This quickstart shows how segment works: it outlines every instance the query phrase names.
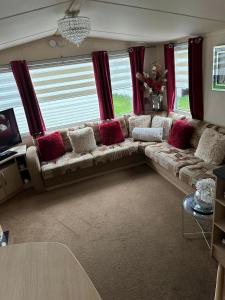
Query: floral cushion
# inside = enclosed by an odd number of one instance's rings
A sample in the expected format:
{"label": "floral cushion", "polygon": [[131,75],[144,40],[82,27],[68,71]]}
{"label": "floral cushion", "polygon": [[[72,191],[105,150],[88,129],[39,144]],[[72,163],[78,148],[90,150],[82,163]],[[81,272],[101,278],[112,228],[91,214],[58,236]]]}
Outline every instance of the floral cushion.
{"label": "floral cushion", "polygon": [[201,161],[193,165],[186,166],[180,169],[179,175],[179,179],[183,182],[193,187],[194,188],[197,181],[201,179],[207,178],[211,178],[215,179],[216,178],[214,174],[213,175],[213,170],[218,167],[219,166],[217,166],[210,164],[207,163],[203,161]]}
{"label": "floral cushion", "polygon": [[145,152],[146,156],[152,159],[152,160],[160,165],[169,171],[175,176],[178,176],[181,168],[188,165],[192,165],[197,163],[201,160],[194,156],[194,149],[188,149],[182,150],[174,147],[165,142],[162,143],[158,143],[154,145],[148,146],[146,147]]}
{"label": "floral cushion", "polygon": [[163,140],[167,140],[172,124],[172,119],[167,117],[158,116],[154,116],[152,120],[151,128],[163,128]]}
{"label": "floral cushion", "polygon": [[196,149],[198,145],[200,138],[203,132],[206,128],[211,128],[215,127],[215,125],[202,121],[195,119],[187,119],[187,122],[191,125],[192,125],[194,129],[190,142],[192,147]]}
{"label": "floral cushion", "polygon": [[112,161],[124,158],[128,156],[138,152],[138,142],[133,142],[133,140],[131,139],[125,139],[125,141],[121,143],[108,146],[102,145],[98,147],[93,151],[91,153],[93,156],[95,164],[104,163],[108,161]]}
{"label": "floral cushion", "polygon": [[143,128],[149,128],[151,124],[151,115],[140,115],[138,116],[131,116],[128,121],[129,121],[129,136],[132,137],[132,133],[134,128],[136,127]]}
{"label": "floral cushion", "polygon": [[90,154],[84,154],[84,155],[71,152],[66,152],[63,156],[56,160],[51,162],[41,164],[42,175],[44,179],[49,179],[58,176],[71,173],[77,170],[78,169],[82,169],[87,167],[91,167],[93,164],[93,156]]}

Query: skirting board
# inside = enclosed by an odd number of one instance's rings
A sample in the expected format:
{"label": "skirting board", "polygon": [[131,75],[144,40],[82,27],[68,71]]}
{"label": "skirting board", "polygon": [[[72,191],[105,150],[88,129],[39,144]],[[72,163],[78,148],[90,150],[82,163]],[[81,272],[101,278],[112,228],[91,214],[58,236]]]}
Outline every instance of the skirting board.
{"label": "skirting board", "polygon": [[159,164],[154,162],[150,159],[146,158],[146,164],[158,173],[167,180],[174,185],[181,191],[186,195],[194,192],[195,191],[192,187],[181,181],[176,177],[172,175],[171,174],[171,173],[164,168],[159,165]]}

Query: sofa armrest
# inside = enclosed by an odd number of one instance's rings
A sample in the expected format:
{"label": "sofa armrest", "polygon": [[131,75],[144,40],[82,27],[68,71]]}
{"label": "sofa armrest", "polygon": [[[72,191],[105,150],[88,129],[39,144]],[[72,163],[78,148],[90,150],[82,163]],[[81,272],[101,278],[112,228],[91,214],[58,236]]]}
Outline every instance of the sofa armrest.
{"label": "sofa armrest", "polygon": [[27,159],[27,163],[31,178],[31,182],[34,189],[38,192],[43,192],[45,189],[43,180],[41,174],[41,167],[39,159],[37,152],[37,148],[34,146],[32,146],[27,149],[26,157]]}

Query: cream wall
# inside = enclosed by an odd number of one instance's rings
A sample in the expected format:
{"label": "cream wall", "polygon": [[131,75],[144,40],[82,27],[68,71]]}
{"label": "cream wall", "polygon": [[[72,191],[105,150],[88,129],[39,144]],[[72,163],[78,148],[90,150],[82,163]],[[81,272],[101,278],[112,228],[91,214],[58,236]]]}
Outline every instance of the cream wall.
{"label": "cream wall", "polygon": [[[75,45],[66,41],[59,36],[56,35],[54,36],[38,40],[18,46],[1,51],[0,52],[0,65],[8,64],[11,60],[20,60],[24,59],[28,61],[32,61],[49,59],[81,55],[90,54],[94,51],[105,50],[110,51],[125,50],[132,46],[137,46],[141,44],[132,42],[120,41],[107,39],[93,38],[88,38],[78,47]],[[154,48],[146,48],[146,66],[149,66],[155,59],[156,51],[155,53]],[[50,47],[48,41],[53,39],[57,42],[57,46],[54,48]]]}
{"label": "cream wall", "polygon": [[[0,51],[0,64],[7,64],[13,60],[19,60],[24,59],[28,61],[32,61],[65,57],[72,56],[89,54],[94,51],[102,50],[106,50],[110,51],[126,49],[132,45],[128,42],[118,41],[113,40],[92,38],[87,39],[78,47],[75,45],[66,41],[59,36],[50,37],[38,40],[8,49]],[[54,48],[50,47],[48,41],[54,39],[58,45]]]}
{"label": "cream wall", "polygon": [[225,126],[225,91],[212,91],[212,82],[213,60],[213,47],[220,45],[225,45],[225,29],[224,31],[220,31],[213,33],[207,34],[209,35],[204,36],[204,47],[203,68],[204,90],[204,119],[207,121],[218,125]]}

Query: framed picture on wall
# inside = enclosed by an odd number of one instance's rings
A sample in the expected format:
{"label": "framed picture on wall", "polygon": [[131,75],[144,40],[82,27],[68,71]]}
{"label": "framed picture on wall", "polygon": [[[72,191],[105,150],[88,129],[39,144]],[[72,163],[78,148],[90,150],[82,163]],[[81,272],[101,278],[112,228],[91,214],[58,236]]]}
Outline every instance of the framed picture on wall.
{"label": "framed picture on wall", "polygon": [[218,46],[214,47],[213,52],[213,71],[212,86],[212,90],[223,91],[225,91],[225,45],[220,45],[222,46]]}

